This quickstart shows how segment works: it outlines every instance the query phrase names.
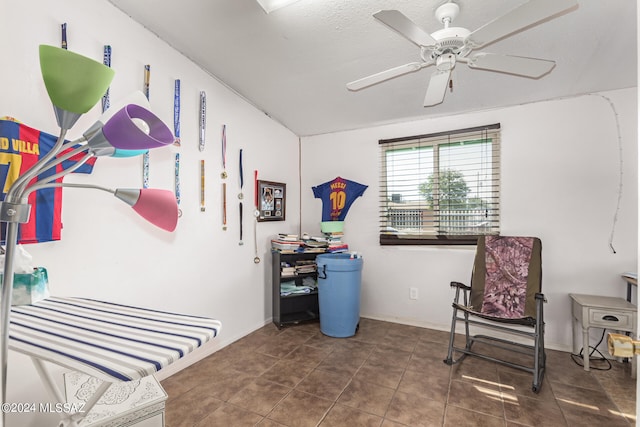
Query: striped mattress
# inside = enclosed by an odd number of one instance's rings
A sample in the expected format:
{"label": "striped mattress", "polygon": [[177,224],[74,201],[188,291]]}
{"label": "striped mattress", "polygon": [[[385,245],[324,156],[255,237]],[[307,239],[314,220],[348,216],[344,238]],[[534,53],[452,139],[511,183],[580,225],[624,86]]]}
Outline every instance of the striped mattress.
{"label": "striped mattress", "polygon": [[221,321],[208,318],[147,309],[84,298],[50,297],[30,305],[13,306],[11,310],[9,348],[41,360],[45,360],[95,377],[110,382],[135,380],[152,374],[183,357],[216,336],[221,328]]}

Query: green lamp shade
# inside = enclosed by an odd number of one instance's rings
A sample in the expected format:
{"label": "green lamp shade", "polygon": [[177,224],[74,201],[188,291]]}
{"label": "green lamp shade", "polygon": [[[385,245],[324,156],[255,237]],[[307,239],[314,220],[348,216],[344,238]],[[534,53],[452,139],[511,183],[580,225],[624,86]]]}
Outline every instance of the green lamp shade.
{"label": "green lamp shade", "polygon": [[111,68],[91,59],[64,49],[46,45],[40,45],[39,51],[41,71],[47,91],[53,105],[63,110],[78,114],[83,114],[89,111],[102,97],[111,83],[115,73]]}

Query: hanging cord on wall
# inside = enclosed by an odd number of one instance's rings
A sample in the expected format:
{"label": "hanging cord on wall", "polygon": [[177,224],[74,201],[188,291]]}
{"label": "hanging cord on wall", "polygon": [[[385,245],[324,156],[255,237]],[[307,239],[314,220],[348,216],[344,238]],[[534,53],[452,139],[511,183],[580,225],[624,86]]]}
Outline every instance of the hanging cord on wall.
{"label": "hanging cord on wall", "polygon": [[619,116],[614,104],[613,103],[610,98],[600,94],[589,94],[591,95],[600,97],[607,101],[613,113],[616,124],[619,156],[619,174],[618,195],[616,207],[613,219],[612,227],[609,242],[609,247],[615,255],[616,251],[613,245],[613,241],[618,217],[623,190],[623,158],[621,134],[619,120]]}
{"label": "hanging cord on wall", "polygon": [[301,148],[301,139],[302,138],[298,137],[298,169],[299,191],[299,215],[298,219],[299,223],[299,236],[302,237],[302,179],[301,175],[302,173],[301,169],[302,169],[301,163],[302,159]]}
{"label": "hanging cord on wall", "polygon": [[[604,329],[601,337],[597,344],[593,346],[593,350],[588,354],[590,369],[596,370],[600,370],[604,371],[609,370],[612,368],[611,362],[606,358],[604,356],[597,348],[603,341],[605,335],[606,329]],[[584,349],[580,350],[579,354],[571,354],[571,357],[576,364],[580,366],[584,366],[583,361],[583,353]],[[605,362],[604,367],[592,366],[591,362]],[[601,357],[592,357],[596,351]]]}

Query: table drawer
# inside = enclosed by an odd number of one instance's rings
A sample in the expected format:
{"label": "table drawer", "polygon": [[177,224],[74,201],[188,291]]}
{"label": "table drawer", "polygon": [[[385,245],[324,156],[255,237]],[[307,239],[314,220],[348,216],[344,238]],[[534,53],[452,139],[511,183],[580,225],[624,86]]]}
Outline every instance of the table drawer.
{"label": "table drawer", "polygon": [[589,311],[589,325],[596,327],[598,326],[609,329],[613,329],[633,331],[635,330],[635,313],[630,311],[622,311],[591,308]]}

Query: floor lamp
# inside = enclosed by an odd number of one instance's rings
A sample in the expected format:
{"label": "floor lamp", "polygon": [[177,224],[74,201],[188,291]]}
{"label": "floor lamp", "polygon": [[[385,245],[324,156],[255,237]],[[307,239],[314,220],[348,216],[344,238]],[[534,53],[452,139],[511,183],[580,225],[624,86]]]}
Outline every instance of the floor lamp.
{"label": "floor lamp", "polygon": [[[129,103],[118,109],[108,111],[77,140],[65,143],[65,135],[75,124],[80,117],[96,105],[110,85],[115,73],[111,68],[91,59],[64,49],[42,44],[39,48],[40,67],[47,92],[52,103],[60,131],[58,139],[51,151],[15,180],[0,205],[0,222],[6,222],[6,249],[0,305],[0,346],[1,388],[0,403],[6,403],[8,341],[14,272],[14,259],[18,237],[18,224],[28,222],[31,206],[28,201],[29,194],[44,188],[57,187],[69,187],[95,189],[109,192],[132,207],[141,216],[153,224],[167,231],[175,231],[178,215],[178,206],[174,195],[170,190],[154,189],[110,189],[96,185],[74,184],[62,184],[61,178],[79,167],[94,156],[128,157],[141,154],[150,149],[163,147],[173,143],[174,137],[168,127],[144,105]],[[55,167],[73,156],[80,156],[81,160],[60,172],[42,179],[38,178],[41,173]],[[0,427],[5,427],[5,412],[0,416]]]}

